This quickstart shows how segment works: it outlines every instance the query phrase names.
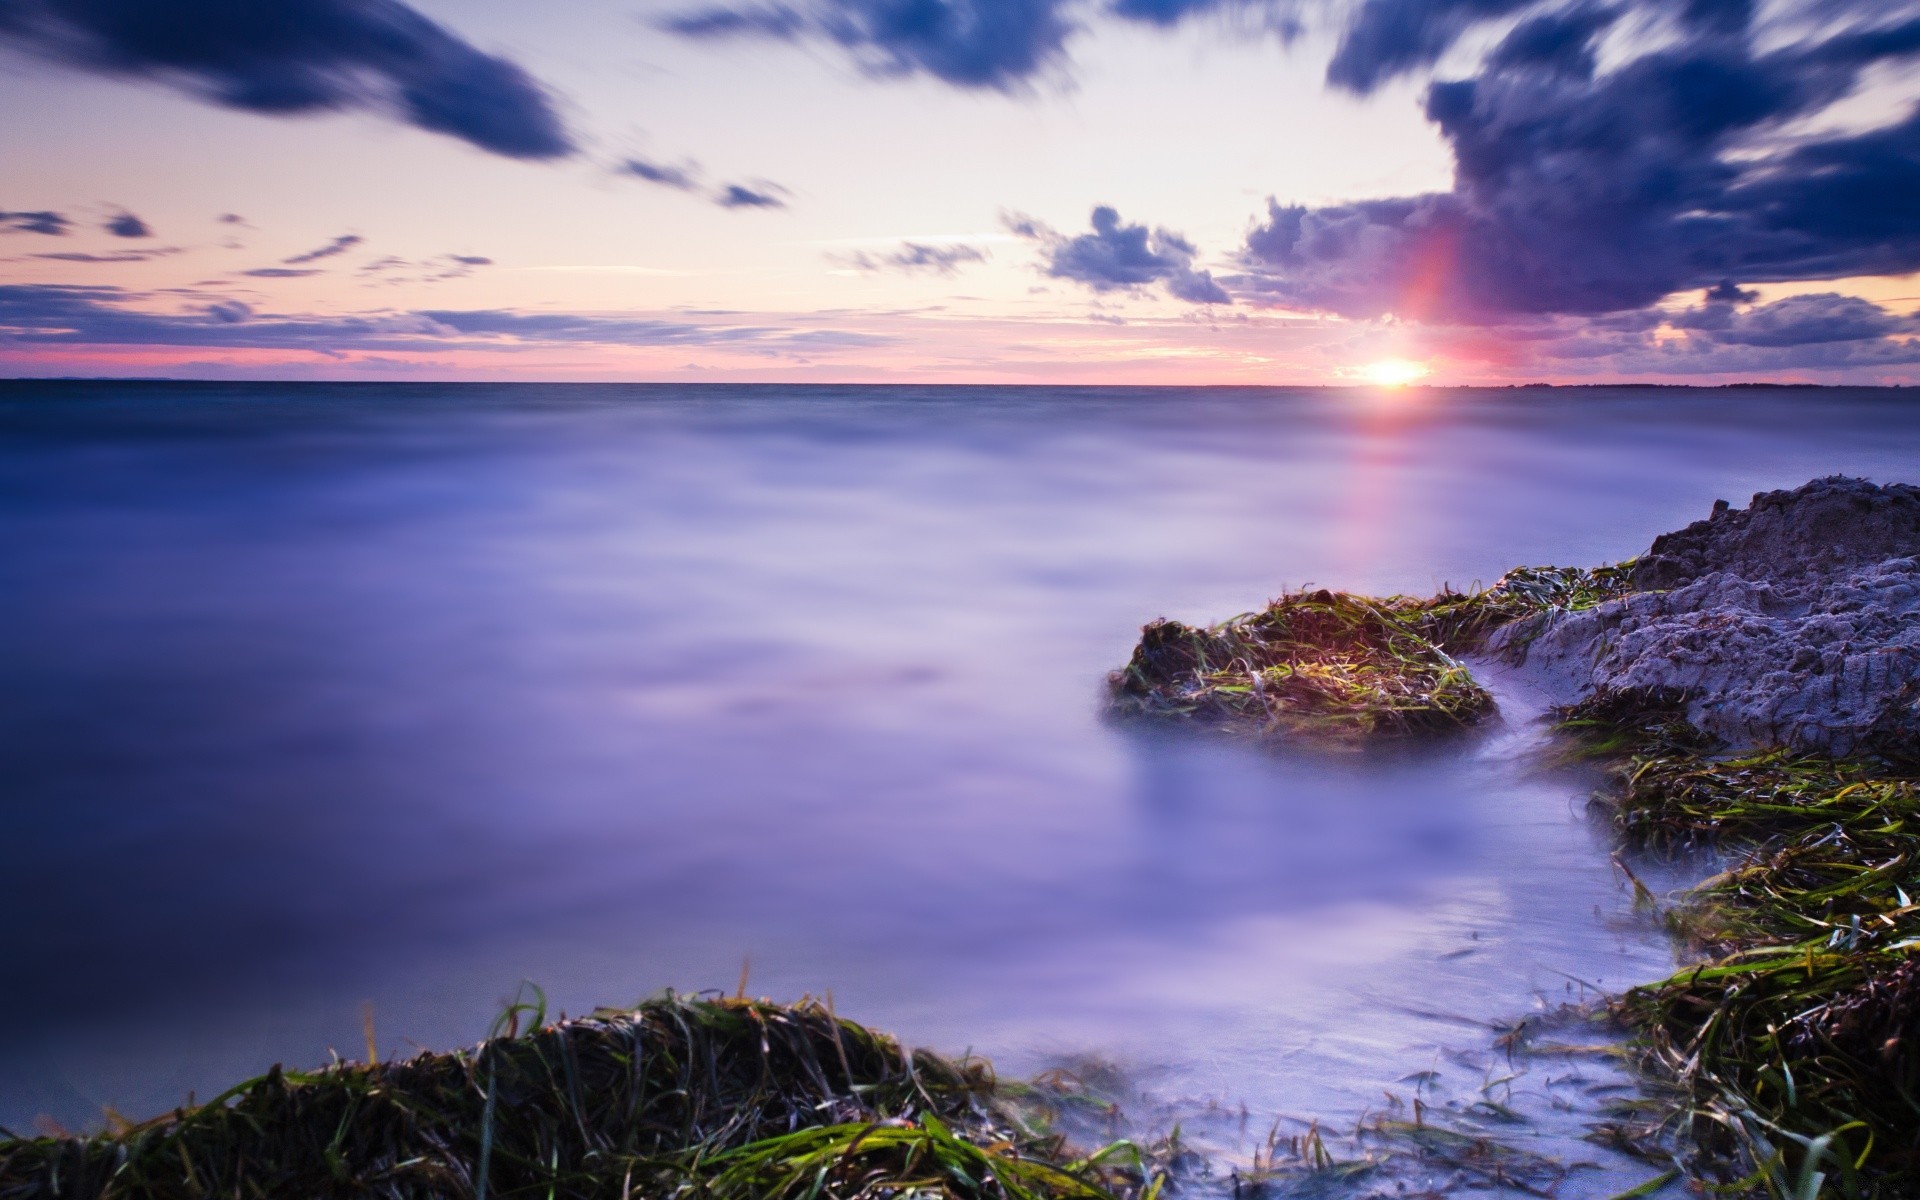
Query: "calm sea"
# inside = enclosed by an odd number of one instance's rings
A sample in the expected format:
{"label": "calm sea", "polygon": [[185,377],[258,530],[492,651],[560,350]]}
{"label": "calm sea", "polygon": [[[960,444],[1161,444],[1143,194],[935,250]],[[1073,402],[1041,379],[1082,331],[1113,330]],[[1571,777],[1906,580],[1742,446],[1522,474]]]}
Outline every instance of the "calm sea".
{"label": "calm sea", "polygon": [[[362,1055],[369,1004],[382,1054],[472,1042],[524,979],[571,1012],[668,989],[747,990],[781,999],[831,992],[840,1012],[939,1049],[989,1054],[1006,1074],[1100,1063],[1143,1123],[1246,1109],[1258,1136],[1280,1115],[1349,1123],[1395,1096],[1465,1104],[1493,1080],[1492,1024],[1664,973],[1672,952],[1624,892],[1575,780],[1538,771],[1528,696],[1504,683],[1505,728],[1429,763],[1301,762],[1106,727],[1100,685],[1148,618],[1220,619],[1302,584],[1395,593],[1491,581],[1512,564],[1615,561],[1727,500],[1833,473],[1920,478],[1920,394],[1893,390],[1310,390],[0,383],[0,889],[8,930],[0,1008],[0,1125],[97,1124],[104,1106],[142,1117],[266,1068]],[[1580,1117],[1621,1081],[1579,1065],[1527,1074],[1515,1104]]]}

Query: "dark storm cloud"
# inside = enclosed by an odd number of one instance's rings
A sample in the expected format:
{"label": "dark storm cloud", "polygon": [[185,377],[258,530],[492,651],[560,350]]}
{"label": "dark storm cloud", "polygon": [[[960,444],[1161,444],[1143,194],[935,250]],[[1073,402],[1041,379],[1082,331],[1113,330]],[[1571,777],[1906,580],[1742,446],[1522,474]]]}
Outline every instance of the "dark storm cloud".
{"label": "dark storm cloud", "polygon": [[1098,293],[1136,291],[1160,282],[1173,297],[1195,304],[1231,304],[1231,298],[1209,272],[1193,270],[1196,248],[1183,237],[1165,229],[1150,229],[1144,224],[1126,225],[1112,206],[1098,206],[1091,213],[1092,232],[1070,237],[1056,232],[1029,217],[1013,215],[1006,218],[1007,228],[1018,236],[1039,242],[1046,251],[1045,274],[1079,283]]}
{"label": "dark storm cloud", "polygon": [[698,187],[699,167],[695,164],[689,163],[678,166],[665,165],[637,158],[628,158],[619,164],[617,172],[653,183],[679,190],[692,190]]}
{"label": "dark storm cloud", "polygon": [[311,251],[283,259],[282,262],[289,265],[298,265],[326,259],[343,253],[362,243],[365,239],[358,235],[342,235]]}
{"label": "dark storm cloud", "polygon": [[483,53],[399,0],[8,0],[0,0],[0,40],[34,55],[82,70],[161,83],[222,106],[271,115],[354,109],[378,111],[420,128],[456,137],[489,152],[522,159],[553,159],[576,149],[545,89],[512,61]]}
{"label": "dark storm cloud", "polygon": [[[1788,140],[1774,133],[1850,95],[1869,68],[1905,62],[1920,51],[1920,20],[1847,19],[1844,3],[1826,0],[1817,36],[1778,23],[1759,29],[1741,3],[1649,3],[1633,8],[1641,18],[1665,20],[1668,34],[1606,72],[1596,72],[1595,45],[1623,12],[1577,5],[1552,6],[1515,26],[1471,78],[1430,84],[1424,107],[1453,150],[1457,179],[1451,192],[1324,206],[1272,204],[1243,247],[1244,275],[1227,283],[1279,303],[1367,317],[1389,312],[1422,319],[1496,322],[1523,314],[1612,312],[1644,307],[1675,291],[1714,288],[1731,298],[1744,284],[1906,273],[1920,266],[1920,112],[1881,129]],[[1426,17],[1452,34],[1431,36],[1411,58],[1404,39],[1352,59],[1355,87],[1407,68],[1492,10],[1478,4],[1441,4]],[[1353,28],[1363,23],[1388,0],[1368,0]]]}
{"label": "dark storm cloud", "polygon": [[1355,9],[1327,69],[1328,83],[1357,92],[1368,92],[1394,76],[1434,63],[1473,23],[1525,9],[1534,0],[1366,0]]}
{"label": "dark storm cloud", "polygon": [[[64,236],[71,227],[71,222],[62,214],[50,210],[11,212],[0,210],[0,232],[28,232],[52,236]],[[0,16],[4,16],[4,9],[0,9]]]}
{"label": "dark storm cloud", "polygon": [[122,211],[105,222],[103,228],[113,236],[123,238],[143,238],[152,236],[152,231],[148,225],[138,217],[130,212]]}
{"label": "dark storm cloud", "polygon": [[964,244],[937,245],[907,241],[894,250],[878,253],[859,251],[829,255],[830,259],[861,271],[872,272],[891,271],[909,274],[926,273],[948,276],[956,275],[963,264],[988,261],[988,254],[977,247]]}
{"label": "dark storm cloud", "polygon": [[783,194],[786,190],[778,185],[757,181],[751,185],[727,184],[714,195],[714,202],[721,207],[730,209],[749,208],[783,209],[787,207]]}
{"label": "dark storm cloud", "polygon": [[690,10],[665,20],[662,27],[685,36],[705,38],[752,36],[789,40],[808,38],[832,42],[850,51],[863,68],[876,75],[893,76],[924,73],[960,87],[1014,90],[1063,58],[1066,40],[1076,25],[1067,15],[1067,0],[814,0],[803,8],[784,4],[718,5]]}
{"label": "dark storm cloud", "polygon": [[136,306],[155,297],[108,286],[0,285],[0,344],[180,346],[210,349],[265,348],[319,352],[471,349],[507,352],[547,344],[742,346],[776,351],[793,347],[830,348],[874,345],[893,340],[879,335],[828,329],[792,329],[775,326],[722,326],[672,320],[565,313],[522,313],[509,310],[419,310],[350,317],[313,318],[259,313],[243,301],[207,298],[185,313],[153,312]]}

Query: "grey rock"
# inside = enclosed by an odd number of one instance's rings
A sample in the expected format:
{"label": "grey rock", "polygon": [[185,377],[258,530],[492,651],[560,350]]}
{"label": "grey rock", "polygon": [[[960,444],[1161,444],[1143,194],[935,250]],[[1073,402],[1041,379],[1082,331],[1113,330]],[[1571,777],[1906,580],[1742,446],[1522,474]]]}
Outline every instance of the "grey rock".
{"label": "grey rock", "polygon": [[1664,689],[1686,695],[1688,720],[1736,749],[1779,744],[1806,752],[1841,755],[1871,750],[1911,757],[1920,750],[1920,488],[1836,477],[1816,480],[1798,489],[1758,494],[1744,511],[1717,504],[1712,517],[1658,538],[1633,570],[1636,592],[1583,611],[1547,613],[1503,627],[1489,639],[1488,652],[1525,668],[1557,704],[1573,704],[1601,689]]}

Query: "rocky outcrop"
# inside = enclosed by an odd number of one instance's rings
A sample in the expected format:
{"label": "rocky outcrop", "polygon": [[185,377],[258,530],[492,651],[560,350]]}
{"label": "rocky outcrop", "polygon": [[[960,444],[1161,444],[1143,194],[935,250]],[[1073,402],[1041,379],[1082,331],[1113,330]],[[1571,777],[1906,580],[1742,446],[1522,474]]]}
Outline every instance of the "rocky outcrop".
{"label": "rocky outcrop", "polygon": [[1577,612],[1557,611],[1526,618],[1497,630],[1488,641],[1489,652],[1526,668],[1559,704],[1579,703],[1602,689],[1684,694],[1689,721],[1734,747],[1778,744],[1831,756],[1873,751],[1920,758],[1920,488],[1833,477],[1789,491],[1758,494],[1744,511],[1718,502],[1711,517],[1661,537],[1632,567],[1633,593]]}

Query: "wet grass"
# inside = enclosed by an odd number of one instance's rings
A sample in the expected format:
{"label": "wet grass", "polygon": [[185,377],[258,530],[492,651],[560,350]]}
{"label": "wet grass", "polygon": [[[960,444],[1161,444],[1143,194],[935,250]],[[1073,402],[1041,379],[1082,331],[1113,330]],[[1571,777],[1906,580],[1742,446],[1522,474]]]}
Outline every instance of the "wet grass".
{"label": "wet grass", "polygon": [[1725,1192],[1808,1200],[1815,1196],[1904,1197],[1920,1194],[1920,903],[1920,782],[1906,769],[1875,759],[1834,760],[1775,751],[1715,758],[1675,714],[1677,697],[1606,696],[1572,714],[1575,730],[1605,748],[1613,780],[1601,798],[1630,850],[1667,856],[1708,851],[1726,856],[1728,867],[1682,895],[1664,915],[1675,933],[1702,961],[1619,999],[1616,1011],[1643,1036],[1648,1064],[1681,1087],[1685,1102],[1670,1115],[1689,1150],[1688,1171]]}
{"label": "wet grass", "polygon": [[1478,647],[1492,630],[1525,617],[1587,608],[1626,593],[1629,564],[1593,570],[1549,567],[1517,568],[1490,588],[1462,593],[1447,589],[1432,598],[1371,598],[1322,590],[1285,594],[1262,609],[1204,628],[1162,619],[1146,626],[1128,664],[1109,678],[1110,710],[1120,716],[1173,720],[1256,739],[1338,749],[1452,733],[1470,727],[1493,711],[1493,700],[1455,656]]}
{"label": "wet grass", "polygon": [[93,1137],[48,1136],[0,1141],[0,1198],[377,1197],[464,1198],[682,1197],[718,1200],[856,1200],[912,1196],[930,1200],[1151,1200],[1161,1179],[1141,1152],[1124,1141],[1082,1156],[998,1097],[991,1071],[980,1060],[949,1061],[841,1019],[821,1004],[684,998],[668,995],[629,1009],[547,1024],[539,1005],[515,1005],[497,1034],[470,1051],[422,1054],[408,1061],[334,1065],[314,1072],[271,1071],[201,1105]]}
{"label": "wet grass", "polygon": [[1117,715],[1175,719],[1234,734],[1333,748],[1353,748],[1375,740],[1439,734],[1467,728],[1492,711],[1493,700],[1461,663],[1420,633],[1417,605],[1400,599],[1378,600],[1318,590],[1282,596],[1263,609],[1203,629],[1164,619],[1147,625],[1128,665],[1110,678],[1111,707]]}

